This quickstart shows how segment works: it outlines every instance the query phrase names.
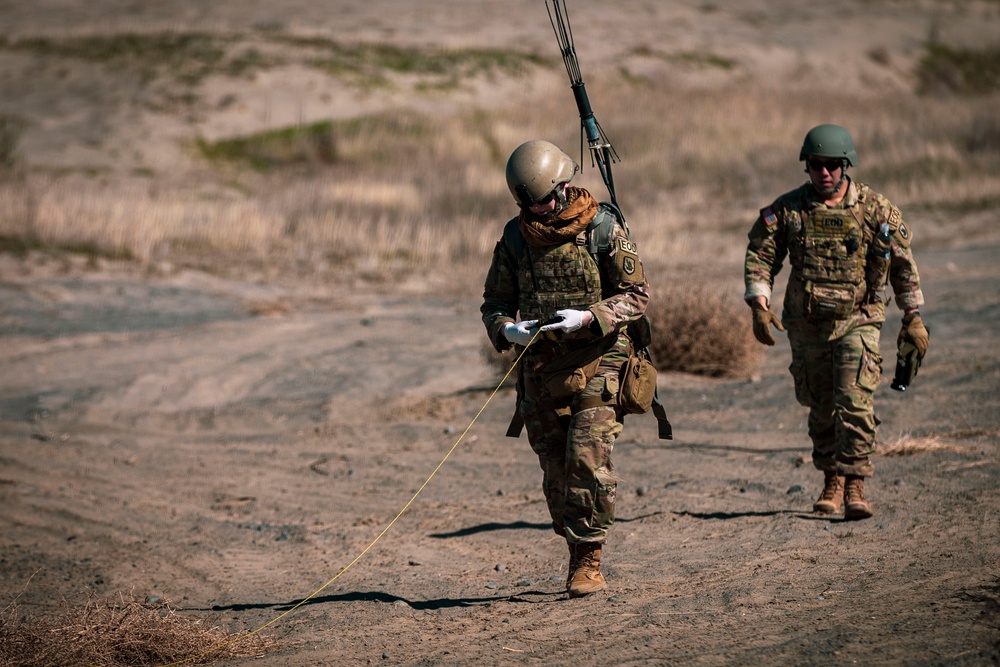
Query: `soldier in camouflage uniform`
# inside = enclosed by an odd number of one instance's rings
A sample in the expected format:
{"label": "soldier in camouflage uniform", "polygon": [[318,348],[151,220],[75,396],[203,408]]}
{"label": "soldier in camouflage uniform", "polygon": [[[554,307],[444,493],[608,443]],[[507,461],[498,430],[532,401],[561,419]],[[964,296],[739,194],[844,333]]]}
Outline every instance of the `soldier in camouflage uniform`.
{"label": "soldier in camouflage uniform", "polygon": [[[807,133],[798,159],[805,160],[810,181],[781,197],[761,211],[750,232],[745,264],[745,299],[752,308],[755,336],[762,344],[775,345],[770,327],[787,330],[792,352],[791,372],[798,402],[810,408],[808,423],[815,467],[824,473],[824,490],[813,506],[817,513],[836,513],[843,506],[846,520],[872,517],[871,505],[864,497],[864,479],[873,475],[872,455],[876,448],[876,424],[873,397],[881,376],[880,331],[885,318],[885,284],[891,285],[897,306],[905,313],[897,344],[912,343],[922,359],[930,342],[918,310],[923,303],[918,273],[910,248],[912,235],[900,212],[885,197],[847,176],[847,167],[856,167],[858,159],[852,137],[843,127],[821,124]],[[773,281],[787,255],[792,266],[780,321],[770,306]]]}
{"label": "soldier in camouflage uniform", "polygon": [[567,539],[571,559],[566,585],[571,598],[607,588],[600,570],[601,549],[614,518],[617,480],[611,458],[614,442],[623,429],[623,411],[618,407],[619,373],[634,349],[625,327],[643,315],[649,296],[642,266],[624,220],[614,205],[598,202],[587,190],[568,185],[578,168],[571,158],[548,141],[526,141],[510,155],[506,170],[507,184],[520,208],[520,214],[507,223],[502,239],[497,243],[485,284],[481,314],[491,342],[499,352],[515,346],[517,354],[528,347],[518,368],[518,410],[543,473],[543,489],[554,531]]}

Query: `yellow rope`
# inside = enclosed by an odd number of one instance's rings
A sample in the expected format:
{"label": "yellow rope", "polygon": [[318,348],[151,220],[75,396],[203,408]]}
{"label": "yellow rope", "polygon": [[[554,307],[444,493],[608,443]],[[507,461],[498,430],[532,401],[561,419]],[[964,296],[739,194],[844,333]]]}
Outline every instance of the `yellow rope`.
{"label": "yellow rope", "polygon": [[[362,558],[389,530],[408,509],[419,495],[448,459],[478,419],[520,361],[527,349],[527,345],[490,395],[473,419],[433,471],[398,513],[363,551],[328,581],[309,595],[284,612],[254,630],[221,643],[199,654],[177,661],[163,664],[159,667],[171,667],[193,661],[240,641],[255,635],[287,616],[322,592]],[[532,344],[540,332],[536,332],[528,344]]]}

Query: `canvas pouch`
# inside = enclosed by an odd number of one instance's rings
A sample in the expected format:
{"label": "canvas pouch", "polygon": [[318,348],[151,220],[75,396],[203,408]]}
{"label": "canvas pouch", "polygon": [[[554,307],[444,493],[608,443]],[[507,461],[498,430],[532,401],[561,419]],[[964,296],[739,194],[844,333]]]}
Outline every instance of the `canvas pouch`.
{"label": "canvas pouch", "polygon": [[583,391],[596,374],[602,357],[598,356],[589,360],[576,360],[564,362],[560,359],[548,365],[541,371],[541,380],[544,388],[549,397],[557,399],[573,396]]}
{"label": "canvas pouch", "polygon": [[622,368],[619,385],[619,407],[629,414],[645,414],[651,407],[656,393],[657,383],[657,372],[648,355],[643,352],[631,355]]}

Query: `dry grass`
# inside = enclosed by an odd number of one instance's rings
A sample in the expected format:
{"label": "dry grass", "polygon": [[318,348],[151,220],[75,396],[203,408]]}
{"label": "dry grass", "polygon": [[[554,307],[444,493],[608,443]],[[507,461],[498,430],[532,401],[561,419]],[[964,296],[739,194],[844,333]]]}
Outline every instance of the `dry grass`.
{"label": "dry grass", "polygon": [[262,317],[281,317],[289,315],[294,312],[295,308],[292,304],[284,300],[258,300],[247,302],[245,306],[247,313],[253,316]]}
{"label": "dry grass", "polygon": [[[0,248],[79,252],[128,259],[152,268],[186,266],[222,273],[287,274],[307,279],[391,287],[403,284],[473,296],[479,293],[490,255],[503,224],[515,211],[502,179],[504,157],[526,136],[552,138],[573,153],[579,139],[565,100],[545,99],[531,110],[474,111],[442,119],[397,112],[329,125],[331,161],[280,168],[264,172],[227,163],[195,190],[166,187],[154,180],[137,177],[100,182],[81,174],[61,175],[9,171],[0,182]],[[861,98],[828,101],[822,110],[804,103],[778,118],[751,90],[689,92],[682,103],[668,91],[621,84],[592,92],[595,99],[615,100],[605,112],[623,162],[615,166],[620,199],[655,289],[656,357],[661,369],[729,376],[750,374],[758,358],[747,338],[746,316],[729,296],[724,307],[697,283],[736,279],[742,265],[747,231],[759,208],[803,180],[796,154],[803,130],[820,119],[836,118],[854,131],[862,157],[858,175],[901,205],[919,243],[943,242],[954,235],[953,212],[1000,208],[1000,128],[994,115],[998,96],[946,99],[901,96],[890,101]],[[604,188],[587,157],[580,182],[604,198]]]}
{"label": "dry grass", "polygon": [[384,414],[387,421],[448,421],[454,419],[456,415],[456,404],[454,398],[435,396],[402,396],[385,406]]}
{"label": "dry grass", "polygon": [[[80,248],[150,264],[166,260],[203,267],[249,264],[320,272],[359,272],[366,280],[397,279],[400,271],[443,274],[485,265],[503,222],[515,212],[501,177],[505,155],[527,136],[551,138],[576,156],[578,138],[568,100],[547,99],[527,111],[496,110],[467,112],[446,119],[395,113],[328,125],[332,145],[321,162],[282,166],[280,135],[272,133],[245,158],[250,162],[270,160],[276,166],[266,173],[227,164],[196,187],[171,188],[149,178],[96,180],[80,174],[9,174],[0,184],[0,237],[27,239],[33,247]],[[919,220],[935,212],[986,210],[1000,206],[1000,125],[996,119],[997,95],[950,99],[903,96],[889,100],[845,97],[812,109],[808,100],[779,116],[751,90],[699,91],[680,97],[662,89],[621,84],[592,92],[594,98],[614,100],[604,113],[623,161],[614,168],[620,199],[649,270],[739,263],[747,230],[758,209],[805,179],[796,157],[802,133],[819,119],[836,119],[854,131],[862,158],[857,174],[902,207],[920,240],[948,237],[948,226],[921,225]],[[606,198],[604,187],[584,156],[585,170],[579,182]],[[273,158],[260,154],[261,146],[272,146]]]}
{"label": "dry grass", "polygon": [[[502,177],[504,161],[514,147],[529,137],[549,138],[579,159],[579,127],[569,90],[507,107],[451,111],[434,116],[397,111],[191,145],[191,159],[200,164],[196,185],[147,176],[25,171],[15,153],[16,122],[4,124],[3,170],[0,174],[0,250],[66,252],[127,259],[158,270],[187,266],[225,274],[282,275],[375,288],[442,290],[469,296],[479,293],[493,247],[505,221],[516,212]],[[657,328],[656,354],[661,368],[719,375],[746,375],[757,360],[735,284],[725,295],[698,287],[699,283],[726,284],[740,273],[748,228],[760,208],[806,179],[796,158],[804,131],[819,122],[836,121],[853,131],[861,158],[856,174],[902,207],[919,243],[945,242],[956,234],[955,214],[1000,209],[1000,124],[995,113],[1000,96],[994,89],[961,95],[811,95],[803,89],[779,113],[754,82],[736,83],[723,89],[677,90],[667,82],[603,71],[588,87],[622,159],[614,168],[620,201],[656,291],[652,314]],[[581,156],[585,169],[577,182],[604,198],[608,195],[588,156]],[[528,61],[508,72],[513,78],[557,65]],[[996,231],[961,229],[963,237]],[[475,78],[462,65],[455,75]]]}
{"label": "dry grass", "polygon": [[13,604],[0,612],[0,667],[77,667],[84,665],[107,667],[131,667],[162,665],[183,661],[187,664],[204,664],[242,657],[258,657],[274,646],[275,641],[259,633],[243,638],[216,627],[184,617],[166,605],[148,605],[120,593],[117,598],[92,599],[82,608],[68,607],[57,615],[40,617],[20,616],[17,606]]}
{"label": "dry grass", "polygon": [[895,438],[879,444],[878,453],[882,456],[906,456],[938,451],[948,451],[965,452],[969,451],[969,447],[949,442],[938,435],[932,434],[921,436],[916,436],[909,434],[902,434]]}

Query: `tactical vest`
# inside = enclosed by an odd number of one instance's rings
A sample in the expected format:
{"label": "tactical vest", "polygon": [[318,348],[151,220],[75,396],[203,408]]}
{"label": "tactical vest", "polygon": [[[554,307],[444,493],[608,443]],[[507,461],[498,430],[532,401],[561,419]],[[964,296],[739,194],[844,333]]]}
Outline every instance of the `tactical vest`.
{"label": "tactical vest", "polygon": [[[519,294],[518,308],[522,319],[545,319],[559,309],[569,308],[584,310],[606,297],[602,287],[598,259],[610,252],[615,223],[619,223],[628,235],[629,231],[623,215],[614,203],[601,202],[598,212],[585,230],[572,241],[550,248],[533,248],[528,246],[519,230],[517,216],[509,221],[504,229],[503,240],[516,268]],[[654,389],[654,396],[651,408],[658,422],[658,438],[672,440],[672,428],[663,405]],[[644,317],[638,322],[642,335],[634,335],[633,342],[640,348],[646,349],[647,358],[651,336],[648,319]],[[519,408],[514,413],[506,435],[517,438],[523,426]]]}
{"label": "tactical vest", "polygon": [[526,244],[517,226],[517,218],[510,221],[503,232],[506,245],[514,258],[517,269],[519,300],[518,306],[522,319],[546,319],[561,309],[585,310],[603,298],[601,278],[597,257],[609,251],[614,224],[617,218],[608,205],[602,204],[589,226],[573,240],[556,246],[536,248]]}
{"label": "tactical vest", "polygon": [[862,223],[864,202],[859,201],[854,207],[835,209],[803,207],[799,212],[802,223],[799,240],[789,244],[789,254],[795,277],[803,282],[806,301],[804,305],[806,317],[816,320],[839,320],[849,318],[856,306],[864,302],[867,293],[866,270],[868,248]]}

